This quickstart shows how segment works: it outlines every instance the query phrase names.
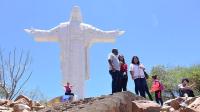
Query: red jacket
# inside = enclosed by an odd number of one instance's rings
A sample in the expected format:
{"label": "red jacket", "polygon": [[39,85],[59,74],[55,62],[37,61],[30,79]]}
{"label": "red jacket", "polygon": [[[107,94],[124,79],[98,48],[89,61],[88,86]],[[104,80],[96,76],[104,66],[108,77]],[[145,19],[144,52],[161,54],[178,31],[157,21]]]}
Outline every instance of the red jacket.
{"label": "red jacket", "polygon": [[160,90],[162,90],[160,88],[160,84],[159,80],[154,80],[150,91],[153,92]]}

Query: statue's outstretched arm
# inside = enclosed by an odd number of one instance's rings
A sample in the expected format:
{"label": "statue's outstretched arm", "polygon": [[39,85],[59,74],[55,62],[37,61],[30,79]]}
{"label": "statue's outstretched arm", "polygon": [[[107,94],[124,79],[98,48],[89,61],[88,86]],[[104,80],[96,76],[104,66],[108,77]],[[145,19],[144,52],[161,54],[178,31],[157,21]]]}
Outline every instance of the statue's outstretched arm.
{"label": "statue's outstretched arm", "polygon": [[105,31],[92,27],[94,28],[89,30],[91,30],[92,43],[99,42],[114,42],[116,37],[120,36],[125,33],[123,32],[125,31],[115,30],[109,31]]}
{"label": "statue's outstretched arm", "polygon": [[86,66],[85,79],[88,80],[89,78],[89,70],[90,72],[89,63],[89,58],[88,51],[89,53],[88,49],[93,43],[100,42],[114,42],[116,37],[120,36],[125,32],[123,31],[118,30],[108,31],[104,31],[96,28],[89,25],[84,24],[84,28],[86,29],[86,35],[85,35],[88,39],[88,40],[85,45],[86,46],[85,49]]}
{"label": "statue's outstretched arm", "polygon": [[44,42],[53,42],[58,41],[58,39],[57,34],[58,30],[59,29],[55,28],[48,30],[42,30],[36,29],[30,28],[32,29],[24,29],[27,33],[32,34],[34,37],[35,41]]}

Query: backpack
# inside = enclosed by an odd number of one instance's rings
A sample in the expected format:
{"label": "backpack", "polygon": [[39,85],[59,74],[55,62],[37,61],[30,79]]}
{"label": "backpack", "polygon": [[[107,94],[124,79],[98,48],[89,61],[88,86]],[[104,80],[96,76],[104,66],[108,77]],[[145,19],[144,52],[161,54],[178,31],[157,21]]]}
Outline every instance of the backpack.
{"label": "backpack", "polygon": [[163,91],[165,88],[163,84],[164,83],[159,82],[160,86],[160,90]]}
{"label": "backpack", "polygon": [[161,81],[155,81],[159,83],[159,87],[162,92],[165,88],[163,84],[164,83],[159,82]]}
{"label": "backpack", "polygon": [[147,71],[143,70],[144,72],[145,78],[148,79],[149,77],[149,75],[145,72]]}

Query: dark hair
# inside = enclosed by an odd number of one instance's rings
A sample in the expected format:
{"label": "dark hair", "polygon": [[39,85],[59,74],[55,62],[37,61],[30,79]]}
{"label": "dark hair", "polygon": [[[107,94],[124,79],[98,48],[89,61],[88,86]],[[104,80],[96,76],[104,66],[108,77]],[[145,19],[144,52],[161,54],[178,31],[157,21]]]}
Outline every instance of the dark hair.
{"label": "dark hair", "polygon": [[114,48],[113,50],[112,48],[112,52],[114,55],[118,55],[118,49]]}
{"label": "dark hair", "polygon": [[121,61],[120,58],[121,57],[122,57],[122,61],[125,65],[125,60],[123,55],[119,55],[118,57],[119,61]]}
{"label": "dark hair", "polygon": [[157,75],[153,75],[152,77],[153,79],[157,79]]}
{"label": "dark hair", "polygon": [[117,52],[118,52],[118,49],[114,48],[112,49],[112,53]]}
{"label": "dark hair", "polygon": [[185,80],[188,84],[189,83],[189,79],[187,78],[183,78],[182,80],[182,84]]}
{"label": "dark hair", "polygon": [[[137,56],[133,56],[132,60],[132,64],[135,64],[140,65],[140,62],[138,57]],[[134,61],[135,57],[138,61],[138,63],[134,63]]]}

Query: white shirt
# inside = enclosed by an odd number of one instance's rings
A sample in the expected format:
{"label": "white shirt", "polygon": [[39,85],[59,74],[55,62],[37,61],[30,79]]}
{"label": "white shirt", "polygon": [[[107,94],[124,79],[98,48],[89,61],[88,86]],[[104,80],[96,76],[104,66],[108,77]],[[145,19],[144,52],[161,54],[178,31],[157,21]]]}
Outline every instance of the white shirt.
{"label": "white shirt", "polygon": [[130,71],[134,72],[134,78],[133,76],[134,79],[141,78],[145,78],[144,71],[143,72],[144,66],[145,65],[141,64],[139,66],[135,64],[130,64]]}
{"label": "white shirt", "polygon": [[179,84],[178,87],[179,89],[183,89],[187,87],[187,85],[185,86],[182,85],[184,84]]}
{"label": "white shirt", "polygon": [[[111,60],[112,64],[115,69],[115,70],[119,70],[120,72],[120,63],[118,58],[118,54],[117,57],[115,54],[111,53],[109,53],[108,58],[108,60]],[[112,70],[112,68],[109,63],[109,70]]]}

